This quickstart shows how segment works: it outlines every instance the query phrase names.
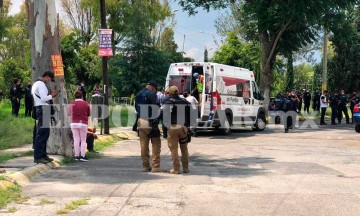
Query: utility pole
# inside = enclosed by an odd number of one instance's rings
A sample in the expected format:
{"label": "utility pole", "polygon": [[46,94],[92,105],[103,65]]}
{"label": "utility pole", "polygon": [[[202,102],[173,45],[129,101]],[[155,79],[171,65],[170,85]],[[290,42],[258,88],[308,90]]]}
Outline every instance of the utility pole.
{"label": "utility pole", "polygon": [[328,37],[327,32],[328,31],[324,30],[324,39],[323,44],[324,42],[323,49],[324,49],[323,54],[323,65],[322,82],[322,91],[327,90],[327,62],[328,50],[327,46],[328,42]]}
{"label": "utility pole", "polygon": [[[106,56],[103,56],[102,59],[102,72],[103,76],[104,94],[104,114],[106,118],[104,120],[104,134],[110,134],[109,127],[109,111],[108,84],[108,68],[107,64],[108,60]],[[107,29],[106,17],[105,0],[100,0],[100,4],[101,24],[101,28],[103,29]]]}

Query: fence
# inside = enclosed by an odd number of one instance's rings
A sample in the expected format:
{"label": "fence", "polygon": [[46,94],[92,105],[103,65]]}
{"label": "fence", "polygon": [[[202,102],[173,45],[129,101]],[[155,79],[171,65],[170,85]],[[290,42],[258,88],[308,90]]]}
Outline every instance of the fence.
{"label": "fence", "polygon": [[130,97],[113,97],[113,104],[116,105],[131,105]]}

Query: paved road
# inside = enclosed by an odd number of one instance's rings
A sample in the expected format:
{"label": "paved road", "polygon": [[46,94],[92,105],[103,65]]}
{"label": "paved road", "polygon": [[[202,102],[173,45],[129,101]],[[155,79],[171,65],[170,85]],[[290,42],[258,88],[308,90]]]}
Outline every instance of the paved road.
{"label": "paved road", "polygon": [[[253,132],[249,130],[236,131],[229,136],[222,136],[215,133],[201,133],[190,145],[191,161],[189,174],[172,175],[165,173],[141,173],[138,139],[120,142],[114,147],[105,152],[105,157],[84,163],[79,162],[42,174],[22,190],[24,194],[33,197],[24,204],[13,204],[8,207],[17,207],[17,212],[9,215],[40,215],[55,215],[56,210],[61,209],[66,203],[84,197],[90,197],[89,203],[73,211],[68,215],[268,215],[360,215],[360,148],[359,135],[349,126],[344,125],[335,127],[328,126],[315,130],[299,130],[286,134],[281,130],[269,129],[263,132]],[[162,148],[162,168],[170,169],[171,165],[167,145],[165,141]],[[42,198],[53,200],[57,203],[44,205],[39,203]]]}

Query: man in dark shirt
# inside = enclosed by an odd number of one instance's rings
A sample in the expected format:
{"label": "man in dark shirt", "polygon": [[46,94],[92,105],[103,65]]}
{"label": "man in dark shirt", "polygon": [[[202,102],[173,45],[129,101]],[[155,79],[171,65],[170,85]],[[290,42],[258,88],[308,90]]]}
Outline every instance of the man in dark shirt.
{"label": "man in dark shirt", "polygon": [[331,125],[336,125],[335,120],[338,116],[338,105],[339,107],[338,93],[336,92],[331,96],[329,97],[330,105],[332,113],[331,118]]}
{"label": "man in dark shirt", "polygon": [[349,117],[346,105],[347,103],[347,98],[345,94],[344,90],[341,90],[340,95],[338,97],[339,101],[338,110],[338,123],[341,124],[342,116],[343,112],[344,113],[346,120],[346,124],[350,124]]}
{"label": "man in dark shirt", "polygon": [[[138,122],[137,120],[138,131],[140,140],[143,171],[146,172],[150,171],[155,172],[161,172],[160,163],[160,156],[161,146],[160,131],[158,127],[159,103],[157,105],[157,98],[156,94],[157,90],[157,84],[153,81],[149,81],[144,89],[137,93],[135,100],[135,106],[137,114]],[[150,167],[149,158],[150,160],[149,146],[150,139],[152,144],[152,164]]]}
{"label": "man in dark shirt", "polygon": [[18,116],[20,107],[21,91],[20,87],[21,79],[15,78],[13,81],[13,83],[10,90],[10,97],[12,105],[12,115],[17,117]]}
{"label": "man in dark shirt", "polygon": [[316,111],[320,111],[321,103],[320,105],[321,94],[320,94],[318,89],[317,88],[314,94],[313,101],[313,110]]}
{"label": "man in dark shirt", "polygon": [[166,100],[161,110],[161,116],[165,125],[168,129],[168,134],[167,138],[168,144],[173,162],[173,167],[170,171],[170,173],[175,174],[180,174],[180,164],[178,156],[178,152],[179,144],[180,142],[181,157],[181,161],[183,169],[183,173],[189,173],[189,165],[188,140],[187,141],[189,131],[190,123],[190,113],[191,104],[186,100],[179,97],[179,89],[175,86],[171,86],[169,89],[169,99]]}
{"label": "man in dark shirt", "polygon": [[25,116],[27,117],[31,117],[32,108],[33,106],[33,97],[31,93],[31,83],[28,83],[27,87],[25,89]]}
{"label": "man in dark shirt", "polygon": [[309,115],[309,110],[311,99],[311,95],[308,89],[307,89],[305,93],[303,94],[304,106],[304,112],[307,112]]}

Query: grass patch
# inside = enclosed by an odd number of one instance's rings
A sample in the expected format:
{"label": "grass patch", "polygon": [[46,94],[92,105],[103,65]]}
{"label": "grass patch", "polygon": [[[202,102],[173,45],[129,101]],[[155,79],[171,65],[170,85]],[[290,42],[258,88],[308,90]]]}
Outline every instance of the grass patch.
{"label": "grass patch", "polygon": [[96,151],[102,151],[106,150],[106,149],[111,147],[114,146],[115,142],[116,144],[116,140],[112,141],[107,141],[99,142],[95,142],[94,149]]}
{"label": "grass patch", "polygon": [[50,200],[47,198],[42,198],[40,202],[41,205],[54,204],[55,202],[56,201]]}
{"label": "grass patch", "polygon": [[75,158],[73,157],[64,157],[62,161],[59,163],[62,165],[71,164],[69,163],[74,163],[75,162]]}
{"label": "grass patch", "polygon": [[89,159],[101,158],[103,156],[101,154],[97,153],[90,152],[86,152],[86,157]]}
{"label": "grass patch", "polygon": [[69,212],[78,208],[78,207],[82,205],[86,205],[88,204],[88,200],[90,200],[90,198],[88,197],[87,197],[80,199],[71,201],[70,203],[66,204],[64,208],[57,211],[56,213],[59,214],[66,214],[71,213]]}
{"label": "grass patch", "polygon": [[10,153],[2,154],[0,156],[0,163],[2,163],[15,158],[19,157],[32,156],[33,154],[33,150],[32,150],[19,154]]}
{"label": "grass patch", "polygon": [[4,154],[0,155],[0,163],[2,163],[9,160],[13,159],[17,157],[15,154],[11,153],[6,153],[8,154]]}
{"label": "grass patch", "polygon": [[21,194],[21,190],[19,186],[14,186],[16,187],[12,187],[5,190],[0,190],[0,209],[2,209],[6,207],[6,205],[13,201],[17,202],[16,201],[21,199],[22,198]]}
{"label": "grass patch", "polygon": [[23,103],[20,109],[19,117],[13,117],[11,114],[11,104],[9,100],[5,101],[0,103],[0,150],[6,149],[23,146],[23,145],[32,143],[32,135],[34,124],[34,120],[30,117],[24,117],[24,108]]}
{"label": "grass patch", "polygon": [[17,210],[17,208],[13,207],[9,208],[8,207],[8,212],[11,213],[15,213]]}
{"label": "grass patch", "polygon": [[[110,128],[117,127],[126,127],[133,126],[134,123],[136,118],[135,112],[135,108],[133,106],[121,105],[117,105],[115,106],[110,106],[109,126]],[[99,120],[99,124],[98,128],[100,128],[103,121]]]}

